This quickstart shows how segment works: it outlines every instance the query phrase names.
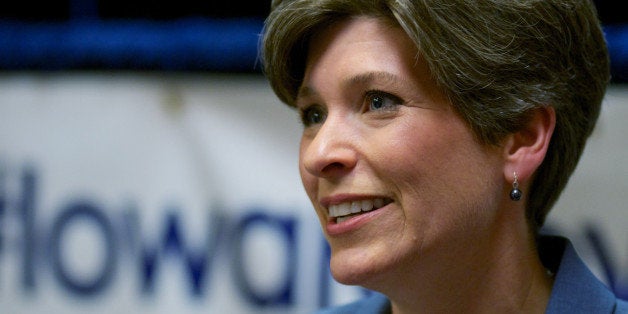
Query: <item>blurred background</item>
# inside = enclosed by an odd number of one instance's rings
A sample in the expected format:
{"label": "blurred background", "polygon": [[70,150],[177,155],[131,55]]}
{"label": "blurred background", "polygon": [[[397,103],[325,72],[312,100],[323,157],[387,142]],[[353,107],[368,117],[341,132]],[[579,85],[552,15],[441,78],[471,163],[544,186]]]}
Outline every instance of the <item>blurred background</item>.
{"label": "blurred background", "polygon": [[[300,127],[296,114],[278,102],[263,76],[257,57],[258,39],[271,2],[234,0],[224,2],[117,0],[54,0],[42,2],[29,1],[0,3],[0,313],[13,313],[308,313],[322,306],[349,301],[368,291],[334,283],[327,270],[328,251],[297,174],[297,155]],[[625,204],[628,185],[628,18],[614,1],[599,1],[598,6],[611,54],[613,80],[597,128],[565,193],[550,215],[546,232],[569,236],[597,276],[619,295],[628,298],[628,208]]]}

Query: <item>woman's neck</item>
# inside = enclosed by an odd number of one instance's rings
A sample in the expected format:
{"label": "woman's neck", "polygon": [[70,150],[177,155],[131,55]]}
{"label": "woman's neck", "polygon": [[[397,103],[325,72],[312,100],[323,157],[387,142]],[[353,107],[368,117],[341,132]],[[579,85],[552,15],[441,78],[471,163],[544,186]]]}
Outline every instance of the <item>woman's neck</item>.
{"label": "woman's neck", "polygon": [[399,268],[385,286],[373,287],[388,296],[391,301],[394,314],[417,313],[453,313],[457,312],[472,313],[543,313],[549,300],[553,279],[540,261],[533,238],[524,223],[513,230],[512,225],[479,234],[477,238],[465,240],[449,248],[429,253],[437,255],[427,261],[418,258],[405,264],[413,266]]}

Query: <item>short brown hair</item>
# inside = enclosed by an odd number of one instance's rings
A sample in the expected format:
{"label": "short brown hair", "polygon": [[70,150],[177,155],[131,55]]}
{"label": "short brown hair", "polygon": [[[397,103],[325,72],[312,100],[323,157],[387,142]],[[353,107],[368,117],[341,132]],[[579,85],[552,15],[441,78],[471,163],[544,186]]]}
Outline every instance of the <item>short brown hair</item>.
{"label": "short brown hair", "polygon": [[587,0],[285,0],[275,0],[265,25],[261,54],[264,71],[279,99],[293,107],[298,89],[302,82],[310,37],[318,31],[336,21],[352,16],[366,15],[383,18],[402,27],[428,64],[435,80],[448,96],[459,114],[464,118],[482,143],[496,145],[508,134],[517,131],[525,123],[531,109],[546,106],[554,107],[556,114],[556,125],[546,157],[536,173],[528,195],[526,212],[530,226],[536,232],[543,224],[546,216],[566,185],[577,164],[588,137],[594,128],[610,76],[608,51],[594,3]]}

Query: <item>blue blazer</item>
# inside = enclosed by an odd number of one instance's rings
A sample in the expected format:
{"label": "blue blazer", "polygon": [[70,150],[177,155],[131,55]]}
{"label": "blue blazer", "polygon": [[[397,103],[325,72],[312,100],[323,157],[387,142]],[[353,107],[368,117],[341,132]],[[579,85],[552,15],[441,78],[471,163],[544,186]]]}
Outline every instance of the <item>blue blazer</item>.
{"label": "blue blazer", "polygon": [[[545,266],[554,271],[556,275],[546,312],[550,314],[575,313],[592,314],[607,313],[624,314],[628,313],[628,302],[617,298],[588,268],[577,254],[570,241],[563,237],[541,236],[539,243],[539,253]],[[317,314],[379,314],[391,312],[390,302],[384,295],[374,292],[367,297],[346,305],[319,310]]]}

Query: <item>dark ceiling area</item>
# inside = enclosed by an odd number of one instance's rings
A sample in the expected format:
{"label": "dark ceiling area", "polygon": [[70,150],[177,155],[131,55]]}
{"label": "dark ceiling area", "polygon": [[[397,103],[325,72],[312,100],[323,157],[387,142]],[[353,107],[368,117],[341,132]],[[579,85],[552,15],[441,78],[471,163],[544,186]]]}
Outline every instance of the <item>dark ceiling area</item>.
{"label": "dark ceiling area", "polygon": [[[135,19],[142,18],[164,20],[195,16],[213,18],[263,18],[268,14],[271,0],[254,0],[206,1],[202,2],[189,0],[171,1],[158,0],[156,1],[142,0],[51,0],[42,2],[30,0],[15,2],[5,1],[0,4],[0,19],[31,21],[64,21],[78,18],[121,19]],[[605,24],[622,24],[628,22],[628,16],[623,8],[621,1],[595,0],[601,21]]]}
{"label": "dark ceiling area", "polygon": [[[26,0],[18,2],[5,1],[0,4],[0,70],[9,71],[33,70],[38,71],[61,70],[124,70],[230,72],[260,72],[257,52],[259,36],[270,7],[270,0],[193,1],[189,0],[170,1],[160,0],[57,0],[41,1]],[[596,0],[596,5],[608,40],[614,82],[628,82],[628,15],[623,13],[620,1]]]}

